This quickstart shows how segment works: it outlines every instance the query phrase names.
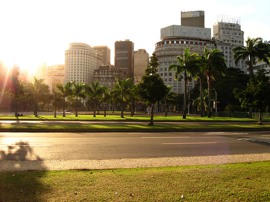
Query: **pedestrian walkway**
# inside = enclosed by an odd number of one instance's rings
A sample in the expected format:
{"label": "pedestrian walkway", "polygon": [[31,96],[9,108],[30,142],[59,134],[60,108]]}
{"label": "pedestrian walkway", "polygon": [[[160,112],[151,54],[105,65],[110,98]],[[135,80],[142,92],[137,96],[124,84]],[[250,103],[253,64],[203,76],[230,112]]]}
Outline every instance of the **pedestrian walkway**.
{"label": "pedestrian walkway", "polygon": [[266,161],[270,161],[270,153],[264,153],[260,154],[253,154],[231,155],[204,156],[184,157],[174,157],[152,158],[146,158],[124,159],[96,160],[88,160],[84,159],[78,160],[47,160],[43,161],[39,160],[31,161],[20,161],[16,162],[11,160],[4,160],[0,161],[0,172],[7,171],[16,171],[39,170],[69,170],[76,169],[81,170],[90,169],[106,169],[129,168],[135,168],[158,167],[173,166],[196,165],[225,164],[229,163],[252,162]]}

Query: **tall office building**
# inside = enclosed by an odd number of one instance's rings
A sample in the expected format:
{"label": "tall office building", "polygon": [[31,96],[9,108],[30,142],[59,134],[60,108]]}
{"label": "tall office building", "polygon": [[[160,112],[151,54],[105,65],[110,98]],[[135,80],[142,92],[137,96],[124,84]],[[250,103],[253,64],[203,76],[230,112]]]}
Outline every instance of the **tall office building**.
{"label": "tall office building", "polygon": [[244,46],[244,31],[241,30],[241,27],[237,20],[235,20],[231,19],[231,22],[223,22],[223,20],[220,20],[222,21],[216,23],[213,27],[213,39],[215,40],[217,48],[224,53],[224,56],[227,66],[230,67],[238,68],[245,72],[246,72],[246,69],[245,62],[241,61],[237,64],[235,64],[233,49],[234,48],[238,46]]}
{"label": "tall office building", "polygon": [[102,61],[101,56],[91,47],[87,44],[83,43],[71,43],[69,49],[65,51],[65,83],[70,82],[68,81],[73,81],[77,83],[83,83],[87,84],[92,82],[92,78],[94,73],[94,70],[98,68],[101,65]]}
{"label": "tall office building", "polygon": [[142,79],[145,73],[145,71],[149,63],[149,55],[146,51],[145,49],[138,49],[138,50],[134,52],[134,81],[135,83],[139,83]]}
{"label": "tall office building", "polygon": [[[203,23],[199,23],[198,27],[192,26],[195,24],[194,21],[205,22],[201,19],[204,15],[200,16],[198,20],[197,15],[193,15],[193,10],[189,16],[191,16],[189,20],[185,23],[185,26],[181,25],[172,25],[161,29],[161,41],[156,43],[155,52],[158,59],[159,65],[158,72],[162,78],[165,84],[172,87],[172,91],[181,94],[184,92],[184,80],[180,78],[176,81],[174,77],[175,73],[174,71],[169,71],[168,67],[172,64],[176,64],[176,56],[183,54],[184,48],[189,48],[191,52],[201,54],[205,47],[211,49],[215,47],[215,44],[213,40],[211,40],[211,29],[202,27]],[[190,88],[194,87],[194,79],[188,85],[189,89]],[[189,14],[186,11],[184,18]],[[193,21],[192,16],[196,19]]]}
{"label": "tall office building", "polygon": [[124,78],[129,78],[133,80],[134,78],[134,44],[133,42],[129,40],[124,40],[126,41],[116,41],[115,44],[115,67],[124,74]]}
{"label": "tall office building", "polygon": [[102,65],[109,65],[111,64],[110,61],[111,54],[109,53],[111,53],[109,48],[106,46],[94,46],[94,48],[93,46],[94,50],[100,54],[102,59]]}

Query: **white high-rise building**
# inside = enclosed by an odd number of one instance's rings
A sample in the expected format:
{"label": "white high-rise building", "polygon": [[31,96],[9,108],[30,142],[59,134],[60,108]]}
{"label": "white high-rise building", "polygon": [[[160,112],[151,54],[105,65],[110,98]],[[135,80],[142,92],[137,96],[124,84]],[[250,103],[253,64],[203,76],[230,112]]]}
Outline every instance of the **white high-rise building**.
{"label": "white high-rise building", "polygon": [[65,51],[65,83],[70,82],[68,81],[73,81],[77,83],[81,83],[88,84],[92,82],[92,78],[94,73],[94,70],[98,68],[98,66],[102,64],[102,59],[100,55],[90,46],[88,44],[82,43],[71,43],[69,48]]}
{"label": "white high-rise building", "polygon": [[233,52],[233,48],[241,46],[244,46],[244,33],[241,29],[241,27],[237,20],[236,19],[234,23],[232,19],[231,21],[233,22],[217,22],[213,27],[213,39],[215,40],[217,49],[218,49],[223,52],[227,67],[231,67],[238,68],[245,72],[246,72],[245,62],[241,61],[237,64],[235,64],[234,56]]}

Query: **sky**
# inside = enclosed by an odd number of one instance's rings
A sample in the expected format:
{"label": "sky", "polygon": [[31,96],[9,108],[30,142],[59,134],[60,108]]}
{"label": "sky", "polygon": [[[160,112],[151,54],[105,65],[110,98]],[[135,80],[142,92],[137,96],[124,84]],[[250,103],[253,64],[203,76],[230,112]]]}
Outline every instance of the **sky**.
{"label": "sky", "polygon": [[265,40],[270,40],[270,13],[269,0],[184,0],[168,0],[164,1],[158,0],[0,0],[0,60],[9,66],[16,65],[22,68],[34,69],[45,63],[48,65],[59,64],[64,64],[64,54],[70,43],[75,42],[79,42],[86,43],[91,46],[107,45],[110,48],[112,57],[111,62],[113,65],[114,47],[115,41],[130,39],[134,44],[135,50],[144,49],[151,55],[155,49],[155,45],[160,39],[160,29],[167,26],[174,25],[180,25],[180,15],[181,11],[190,11],[201,10],[205,11],[205,27],[212,29],[214,25],[221,17],[226,20],[238,19],[245,34],[245,40],[248,36],[252,38],[261,37]]}

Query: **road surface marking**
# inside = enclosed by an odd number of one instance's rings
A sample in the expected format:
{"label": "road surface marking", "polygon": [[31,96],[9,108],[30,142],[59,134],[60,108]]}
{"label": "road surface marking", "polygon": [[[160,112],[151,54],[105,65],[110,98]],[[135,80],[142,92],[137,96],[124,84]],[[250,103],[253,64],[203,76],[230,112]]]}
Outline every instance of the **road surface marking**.
{"label": "road surface marking", "polygon": [[190,136],[183,136],[179,137],[142,137],[140,138],[147,139],[179,139],[186,138],[190,138]]}
{"label": "road surface marking", "polygon": [[163,143],[161,144],[170,145],[196,145],[199,144],[197,145],[204,144],[215,144],[218,142],[192,142],[188,143]]}

